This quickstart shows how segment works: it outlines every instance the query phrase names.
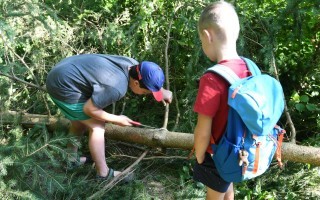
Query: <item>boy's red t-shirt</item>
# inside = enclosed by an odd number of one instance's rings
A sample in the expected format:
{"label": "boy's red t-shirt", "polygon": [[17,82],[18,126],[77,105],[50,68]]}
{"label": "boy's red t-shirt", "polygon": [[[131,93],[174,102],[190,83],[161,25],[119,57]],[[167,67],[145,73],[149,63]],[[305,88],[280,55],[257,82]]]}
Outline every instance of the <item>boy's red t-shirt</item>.
{"label": "boy's red t-shirt", "polygon": [[[228,111],[229,106],[227,104],[228,93],[229,83],[223,78],[217,74],[213,73],[205,73],[200,79],[199,88],[194,107],[194,112],[212,117],[212,131],[211,133],[213,137],[214,143],[218,143],[222,136],[225,131],[226,125],[227,125]],[[248,77],[248,70],[245,63],[242,59],[232,59],[230,60],[224,60],[218,63],[231,69],[241,78]],[[207,151],[207,152],[212,153],[211,145],[209,145]]]}

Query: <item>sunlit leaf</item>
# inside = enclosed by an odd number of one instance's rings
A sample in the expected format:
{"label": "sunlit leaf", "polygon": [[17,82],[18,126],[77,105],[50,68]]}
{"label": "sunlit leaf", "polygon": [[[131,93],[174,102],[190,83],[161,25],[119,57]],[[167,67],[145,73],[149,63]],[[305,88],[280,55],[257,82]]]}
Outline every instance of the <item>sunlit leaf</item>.
{"label": "sunlit leaf", "polygon": [[296,91],[291,97],[294,102],[300,102],[300,97],[298,93]]}

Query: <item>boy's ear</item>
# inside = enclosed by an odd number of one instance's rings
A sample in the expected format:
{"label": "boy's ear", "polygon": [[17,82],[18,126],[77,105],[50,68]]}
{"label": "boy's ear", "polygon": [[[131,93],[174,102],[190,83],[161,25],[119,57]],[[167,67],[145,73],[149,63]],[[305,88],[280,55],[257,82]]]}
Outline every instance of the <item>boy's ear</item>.
{"label": "boy's ear", "polygon": [[139,86],[140,88],[140,84],[139,81],[134,79],[133,82],[133,83],[135,86]]}
{"label": "boy's ear", "polygon": [[213,40],[211,33],[208,29],[203,29],[202,32],[203,35],[208,42],[212,42]]}

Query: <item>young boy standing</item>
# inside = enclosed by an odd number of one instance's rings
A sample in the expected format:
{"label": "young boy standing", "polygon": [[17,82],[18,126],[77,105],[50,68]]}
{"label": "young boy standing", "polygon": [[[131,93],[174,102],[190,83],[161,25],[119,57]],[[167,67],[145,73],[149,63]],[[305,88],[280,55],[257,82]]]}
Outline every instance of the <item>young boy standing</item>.
{"label": "young boy standing", "polygon": [[[225,131],[228,115],[228,107],[227,103],[229,83],[220,76],[213,73],[205,73],[201,78],[199,88],[194,107],[194,111],[198,114],[197,124],[194,132],[195,152],[197,161],[194,167],[194,180],[201,182],[207,186],[207,200],[234,199],[233,184],[222,179],[217,171],[211,155],[212,154],[211,143],[217,144]],[[241,78],[248,76],[248,70],[244,61],[239,56],[237,52],[236,45],[240,28],[237,14],[233,6],[229,3],[222,1],[218,1],[211,4],[204,9],[200,17],[198,24],[198,29],[203,51],[209,59],[231,69]]]}

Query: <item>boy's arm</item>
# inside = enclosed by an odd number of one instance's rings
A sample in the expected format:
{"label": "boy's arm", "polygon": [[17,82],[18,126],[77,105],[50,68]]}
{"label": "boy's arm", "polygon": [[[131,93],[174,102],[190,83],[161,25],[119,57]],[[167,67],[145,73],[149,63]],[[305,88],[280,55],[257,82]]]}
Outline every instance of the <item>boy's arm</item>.
{"label": "boy's arm", "polygon": [[116,115],[109,113],[106,112],[102,109],[98,108],[95,106],[90,98],[85,104],[83,108],[83,111],[89,116],[98,120],[106,122],[110,122],[121,126],[132,126],[132,120],[129,118],[123,115]]}
{"label": "boy's arm", "polygon": [[206,115],[200,114],[198,114],[198,118],[196,127],[194,131],[194,141],[195,153],[197,161],[199,164],[203,163],[205,157],[205,153],[207,149],[210,142],[211,133],[212,125],[212,117]]}

